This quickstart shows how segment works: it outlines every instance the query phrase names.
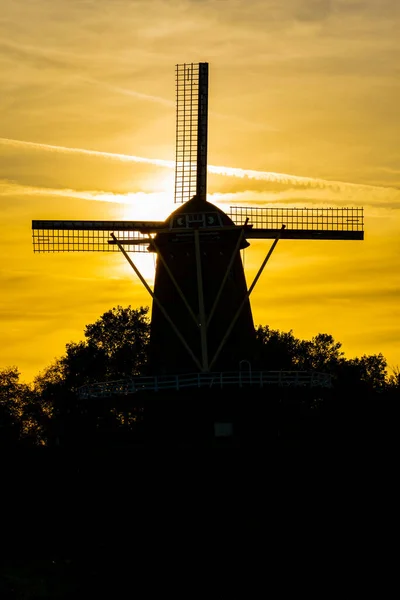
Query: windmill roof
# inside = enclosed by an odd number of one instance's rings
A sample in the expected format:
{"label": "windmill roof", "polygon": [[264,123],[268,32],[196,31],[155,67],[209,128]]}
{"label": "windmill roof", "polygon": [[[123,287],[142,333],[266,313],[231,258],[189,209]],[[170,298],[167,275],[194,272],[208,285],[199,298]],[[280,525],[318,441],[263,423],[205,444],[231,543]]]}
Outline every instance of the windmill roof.
{"label": "windmill roof", "polygon": [[212,212],[216,212],[220,215],[221,221],[223,226],[232,226],[235,224],[228,215],[221,209],[215,205],[207,201],[196,195],[189,200],[181,205],[174,211],[170,215],[167,220],[169,222],[171,218],[181,214],[199,213]]}

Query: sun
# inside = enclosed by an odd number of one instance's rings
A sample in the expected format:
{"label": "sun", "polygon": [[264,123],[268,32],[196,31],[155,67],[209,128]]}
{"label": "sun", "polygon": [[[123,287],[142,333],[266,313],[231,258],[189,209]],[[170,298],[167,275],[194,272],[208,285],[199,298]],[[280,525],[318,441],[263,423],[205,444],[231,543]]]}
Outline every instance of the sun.
{"label": "sun", "polygon": [[161,174],[157,173],[145,187],[149,191],[144,191],[128,193],[125,197],[123,216],[124,220],[139,221],[143,220],[156,221],[164,221],[176,207],[174,203],[174,173]]}
{"label": "sun", "polygon": [[[162,173],[156,173],[152,179],[146,182],[146,187],[149,191],[132,192],[124,195],[124,203],[122,213],[123,220],[128,221],[163,221],[178,207],[174,202],[174,172]],[[138,269],[146,281],[148,285],[153,288],[156,262],[156,253],[145,251],[130,253],[130,258]],[[128,274],[140,281],[128,262],[124,261],[118,268],[120,275],[125,276]]]}

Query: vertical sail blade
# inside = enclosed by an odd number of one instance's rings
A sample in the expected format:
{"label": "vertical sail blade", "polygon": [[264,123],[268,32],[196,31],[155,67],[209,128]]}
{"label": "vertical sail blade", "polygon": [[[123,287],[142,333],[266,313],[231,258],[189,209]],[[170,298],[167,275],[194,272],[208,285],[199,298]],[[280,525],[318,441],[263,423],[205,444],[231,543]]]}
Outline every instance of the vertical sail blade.
{"label": "vertical sail blade", "polygon": [[196,192],[198,197],[206,201],[207,179],[207,144],[208,122],[208,63],[199,63],[199,85],[198,108],[198,134],[197,165],[197,181]]}
{"label": "vertical sail blade", "polygon": [[206,195],[207,155],[208,97],[208,63],[186,63],[176,65],[176,156],[175,179],[175,203],[182,203],[188,200],[195,194],[205,199]]}

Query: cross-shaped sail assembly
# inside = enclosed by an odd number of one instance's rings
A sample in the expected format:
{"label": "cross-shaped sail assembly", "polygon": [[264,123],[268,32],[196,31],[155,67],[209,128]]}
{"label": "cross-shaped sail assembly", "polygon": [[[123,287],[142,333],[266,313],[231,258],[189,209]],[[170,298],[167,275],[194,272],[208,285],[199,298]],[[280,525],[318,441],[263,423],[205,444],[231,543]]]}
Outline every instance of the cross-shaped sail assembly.
{"label": "cross-shaped sail assembly", "polygon": [[[150,358],[152,375],[162,375],[194,371],[206,373],[213,369],[237,369],[239,362],[251,361],[255,333],[249,297],[279,239],[318,240],[362,240],[364,236],[363,208],[231,207],[227,214],[207,200],[208,63],[187,63],[176,66],[176,134],[175,201],[179,206],[165,221],[128,221],[36,220],[32,222],[34,251],[39,253],[60,252],[118,252],[124,255],[142,281],[141,275],[128,253],[152,251],[157,254],[154,291],[148,288],[152,301]],[[248,288],[239,251],[254,239],[269,239],[274,240],[253,283]]]}

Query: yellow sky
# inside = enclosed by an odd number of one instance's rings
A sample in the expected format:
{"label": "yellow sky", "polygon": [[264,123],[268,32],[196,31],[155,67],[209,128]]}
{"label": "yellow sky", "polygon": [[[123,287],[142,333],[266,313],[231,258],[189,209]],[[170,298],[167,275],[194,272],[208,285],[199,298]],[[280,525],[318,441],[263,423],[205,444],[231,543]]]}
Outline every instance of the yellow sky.
{"label": "yellow sky", "polygon": [[[84,327],[114,305],[150,306],[150,298],[122,256],[115,254],[73,254],[33,255],[31,236],[31,219],[106,219],[165,218],[170,211],[173,193],[173,163],[175,156],[175,63],[204,61],[210,63],[209,122],[209,200],[225,208],[232,205],[269,206],[365,206],[365,241],[280,241],[251,297],[255,323],[292,332],[304,340],[320,333],[331,333],[349,358],[382,352],[391,366],[400,366],[400,116],[400,41],[400,2],[394,0],[167,0],[2,0],[0,7],[0,211],[2,230],[0,238],[1,323],[0,368],[16,364],[27,382],[64,352],[66,342],[82,340]],[[249,285],[269,248],[270,241],[254,241],[244,256]],[[136,259],[151,282],[152,256]]]}

